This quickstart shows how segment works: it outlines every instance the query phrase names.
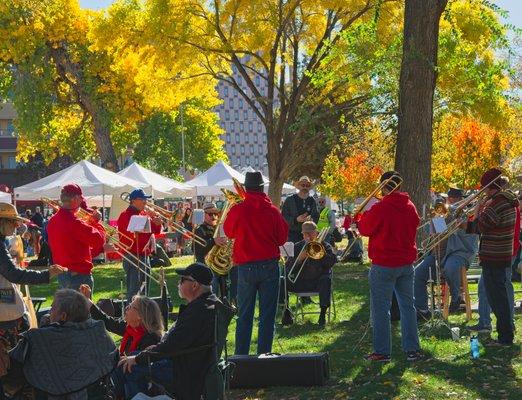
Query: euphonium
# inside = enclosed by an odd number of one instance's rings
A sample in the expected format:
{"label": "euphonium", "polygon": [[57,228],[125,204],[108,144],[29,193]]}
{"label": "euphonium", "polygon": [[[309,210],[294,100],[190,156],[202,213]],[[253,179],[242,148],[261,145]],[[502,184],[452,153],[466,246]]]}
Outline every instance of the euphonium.
{"label": "euphonium", "polygon": [[[225,246],[214,245],[205,258],[206,263],[217,275],[226,275],[232,266],[232,256],[233,240],[229,239]],[[226,202],[214,233],[214,239],[218,236],[221,226],[223,225],[227,215],[232,206],[239,203],[245,199],[245,191],[240,182],[233,178],[234,186],[236,190],[236,193],[226,189],[222,189],[226,199]]]}

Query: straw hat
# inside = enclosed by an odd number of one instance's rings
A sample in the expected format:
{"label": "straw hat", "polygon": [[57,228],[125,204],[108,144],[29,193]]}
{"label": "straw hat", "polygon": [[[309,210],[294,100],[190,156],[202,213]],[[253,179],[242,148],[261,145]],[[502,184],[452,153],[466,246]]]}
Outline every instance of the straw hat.
{"label": "straw hat", "polygon": [[16,208],[11,204],[7,203],[0,203],[0,218],[14,220],[26,223],[30,221],[20,216],[17,212]]}

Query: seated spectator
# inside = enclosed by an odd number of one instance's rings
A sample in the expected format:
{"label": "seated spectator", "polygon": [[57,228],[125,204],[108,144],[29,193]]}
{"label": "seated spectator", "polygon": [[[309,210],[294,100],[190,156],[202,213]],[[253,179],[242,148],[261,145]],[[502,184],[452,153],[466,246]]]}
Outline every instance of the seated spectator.
{"label": "seated spectator", "polygon": [[320,313],[318,325],[324,326],[326,321],[326,312],[330,306],[331,298],[331,269],[337,260],[332,247],[329,243],[322,241],[325,251],[325,255],[319,259],[312,259],[307,256],[305,251],[301,251],[305,245],[312,241],[317,241],[319,234],[316,223],[310,221],[302,223],[302,234],[305,239],[295,244],[294,251],[295,257],[291,257],[287,260],[286,267],[287,274],[289,274],[293,266],[292,276],[297,276],[298,271],[301,271],[295,282],[290,281],[287,275],[287,291],[300,293],[307,292],[319,292]]}
{"label": "seated spectator", "polygon": [[49,394],[52,398],[81,400],[87,399],[87,387],[95,383],[112,371],[117,361],[118,353],[114,343],[105,329],[103,322],[89,319],[89,304],[83,295],[73,290],[64,289],[56,292],[50,313],[50,325],[36,329],[32,329],[21,334],[21,339],[16,346],[10,353],[11,367],[6,378],[17,380],[25,394],[28,387]]}
{"label": "seated spectator", "polygon": [[[80,290],[88,300],[90,304],[90,314],[93,319],[103,321],[108,331],[122,337],[119,351],[121,356],[134,354],[158,343],[162,337],[164,329],[162,316],[158,304],[153,300],[147,297],[138,295],[134,296],[132,302],[125,308],[125,314],[123,318],[115,318],[106,314],[95,305],[91,300],[91,288],[84,284],[80,286]],[[114,395],[118,398],[122,398],[125,394],[124,390],[123,373],[122,369],[118,368],[113,372],[112,377],[114,388]]]}
{"label": "seated spectator", "polygon": [[152,346],[135,356],[123,356],[118,364],[123,367],[124,373],[126,398],[131,399],[139,392],[145,393],[147,386],[147,377],[151,377],[154,382],[163,386],[172,385],[175,398],[180,400],[199,399],[203,392],[206,372],[214,360],[214,328],[216,308],[220,306],[220,300],[211,292],[212,271],[202,263],[194,263],[184,269],[175,271],[181,276],[178,286],[178,292],[181,297],[187,300],[188,304],[180,307],[178,318],[175,325],[168,331],[159,344]]}

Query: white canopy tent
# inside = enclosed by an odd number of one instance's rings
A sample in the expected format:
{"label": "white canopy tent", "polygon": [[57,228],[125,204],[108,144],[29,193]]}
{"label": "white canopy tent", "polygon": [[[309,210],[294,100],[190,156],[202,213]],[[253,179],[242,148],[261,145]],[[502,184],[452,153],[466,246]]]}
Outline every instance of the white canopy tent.
{"label": "white canopy tent", "polygon": [[5,193],[7,192],[0,191],[0,202],[7,203],[12,203],[12,197],[10,193]]}
{"label": "white canopy tent", "polygon": [[195,193],[194,188],[184,183],[179,182],[167,177],[165,177],[134,162],[117,174],[143,183],[151,186],[151,193],[154,198],[181,197],[192,197]]}
{"label": "white canopy tent", "polygon": [[244,182],[245,176],[231,167],[221,160],[209,169],[186,183],[194,188],[197,196],[217,196],[222,195],[221,188],[232,190],[234,189],[232,178],[235,178],[242,183]]}
{"label": "white canopy tent", "polygon": [[52,199],[59,198],[62,187],[67,184],[74,183],[81,187],[85,197],[99,196],[103,196],[104,200],[110,201],[108,197],[113,195],[120,196],[121,193],[130,191],[136,188],[141,188],[150,193],[150,185],[122,176],[93,164],[88,161],[83,160],[63,170],[26,185],[21,186],[14,189],[15,201],[20,200],[38,200],[43,197],[48,197]]}

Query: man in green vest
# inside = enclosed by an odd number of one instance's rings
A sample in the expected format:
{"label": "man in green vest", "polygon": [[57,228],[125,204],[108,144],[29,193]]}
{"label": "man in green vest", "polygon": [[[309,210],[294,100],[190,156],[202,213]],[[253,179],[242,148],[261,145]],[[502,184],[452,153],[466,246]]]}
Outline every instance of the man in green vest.
{"label": "man in green vest", "polygon": [[330,228],[326,236],[324,241],[332,245],[334,245],[333,237],[332,236],[333,232],[336,227],[336,219],[335,212],[328,207],[326,197],[319,197],[318,202],[319,218],[317,224],[318,232],[326,228]]}

